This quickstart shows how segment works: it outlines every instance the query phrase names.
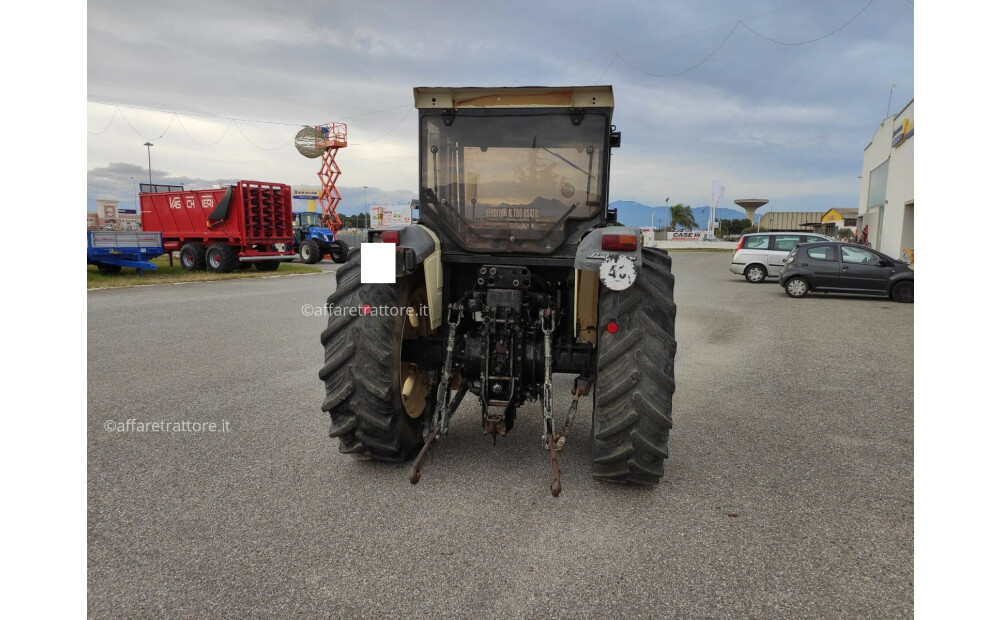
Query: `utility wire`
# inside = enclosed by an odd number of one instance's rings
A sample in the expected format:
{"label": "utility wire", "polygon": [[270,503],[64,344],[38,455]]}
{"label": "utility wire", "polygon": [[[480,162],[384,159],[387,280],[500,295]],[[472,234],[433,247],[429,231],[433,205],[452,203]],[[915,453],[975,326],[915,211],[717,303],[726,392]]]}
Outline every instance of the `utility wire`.
{"label": "utility wire", "polygon": [[132,130],[135,133],[147,141],[158,140],[164,136],[177,117],[176,113],[174,113],[164,130],[160,134],[159,136],[153,137],[146,136],[137,130],[127,118],[122,110],[119,108],[118,112],[121,117]]}
{"label": "utility wire", "polygon": [[88,130],[88,134],[93,135],[99,135],[105,133],[111,126],[114,120],[118,113],[118,106],[115,106],[112,114],[110,119],[108,123],[104,129],[98,132],[92,132]]}
{"label": "utility wire", "polygon": [[722,41],[709,55],[699,62],[687,69],[678,72],[665,74],[656,74],[645,71],[635,66],[622,56],[616,54],[616,57],[620,58],[626,65],[639,72],[652,77],[675,77],[692,71],[704,64],[719,52],[737,29],[741,25],[737,22]]}
{"label": "utility wire", "polygon": [[833,135],[837,135],[874,127],[872,123],[866,124],[850,127],[842,130],[783,143],[775,144],[732,153],[718,155],[698,160],[673,165],[612,174],[613,177],[631,176],[631,175],[655,172],[663,170],[685,167],[731,157],[735,157],[768,150],[822,139]]}
{"label": "utility wire", "polygon": [[[659,45],[719,29],[736,25],[744,21],[748,21],[808,5],[827,0],[808,0],[800,3],[732,21],[707,27],[667,38],[645,43],[622,50],[616,50],[614,54],[619,55]],[[558,71],[569,68],[588,64],[605,58],[605,56],[600,56],[554,68],[553,71]]]}
{"label": "utility wire", "polygon": [[[740,25],[753,34],[768,41],[785,46],[797,46],[816,42],[829,37],[841,31],[854,21],[872,5],[875,0],[870,0],[863,8],[846,22],[831,32],[824,35],[810,40],[798,42],[786,42],[771,38],[751,28],[746,22],[762,17],[817,2],[822,0],[810,0],[810,1],[727,23],[684,34],[657,42],[635,47],[624,52],[636,50],[725,27],[731,25],[732,29],[719,46],[714,49],[707,57],[690,68],[674,73],[658,74],[645,71],[637,67],[626,59],[621,52],[615,52],[611,64],[619,57],[623,62],[637,72],[653,77],[675,77],[689,72],[699,67],[717,54],[731,37]],[[609,65],[598,80],[602,79],[611,66]]]}
{"label": "utility wire", "polygon": [[178,123],[184,132],[190,140],[199,146],[206,147],[213,146],[222,140],[229,132],[231,128],[235,125],[235,121],[231,119],[229,124],[218,139],[209,143],[200,143],[193,137],[183,124],[183,123],[178,116]]}
{"label": "utility wire", "polygon": [[413,109],[414,108],[410,108],[406,112],[401,119],[386,132],[377,138],[366,142],[349,144],[351,146],[362,146],[371,144],[380,141],[391,133],[409,116]]}
{"label": "utility wire", "polygon": [[842,30],[854,21],[872,5],[875,0],[869,0],[869,2],[857,13],[841,26],[827,34],[810,40],[792,43],[780,41],[766,36],[752,29],[745,22],[740,22],[747,30],[760,37],[768,41],[778,44],[788,46],[794,46],[807,44],[816,42],[829,37],[837,33]]}
{"label": "utility wire", "polygon": [[[87,99],[88,103],[92,103],[98,105],[113,106],[117,108],[125,108],[171,114],[178,114],[186,116],[217,119],[221,120],[254,123],[281,125],[294,127],[311,126],[315,124],[301,122],[297,123],[290,123],[286,122],[255,119],[236,118],[219,115],[202,113],[184,112],[147,107],[100,101],[93,99]],[[339,122],[390,111],[396,110],[411,105],[407,103],[402,105],[382,109],[342,118]]]}
{"label": "utility wire", "polygon": [[[161,109],[88,100],[89,103],[114,107],[112,118],[104,129],[98,132],[87,132],[92,135],[99,135],[106,132],[111,126],[116,115],[120,115],[134,133],[146,140],[157,140],[163,137],[175,120],[179,123],[189,139],[199,146],[211,146],[221,141],[228,133],[234,125],[241,135],[252,145],[262,150],[276,150],[284,147],[295,138],[289,139],[282,147],[272,148],[262,147],[249,138],[236,122],[269,124],[294,127],[313,126],[306,123],[289,123],[274,121],[247,119],[242,119],[217,115],[180,112]],[[169,123],[160,135],[156,137],[147,136],[137,130],[125,116],[122,108],[127,108],[155,112],[172,115]],[[229,124],[219,139],[209,143],[202,143],[196,140],[184,126],[180,119],[182,115],[187,116],[220,120],[228,120]],[[343,118],[342,120],[350,120],[407,107],[407,112],[391,129],[381,136],[366,142],[351,145],[360,146],[378,142],[394,131],[409,115],[412,109],[409,103],[403,105],[377,110]]]}
{"label": "utility wire", "polygon": [[291,143],[294,137],[290,138],[280,146],[271,148],[261,146],[257,144],[252,140],[244,133],[242,129],[234,120],[232,123],[243,137],[248,142],[255,147],[261,150],[270,151],[274,151],[279,150]]}

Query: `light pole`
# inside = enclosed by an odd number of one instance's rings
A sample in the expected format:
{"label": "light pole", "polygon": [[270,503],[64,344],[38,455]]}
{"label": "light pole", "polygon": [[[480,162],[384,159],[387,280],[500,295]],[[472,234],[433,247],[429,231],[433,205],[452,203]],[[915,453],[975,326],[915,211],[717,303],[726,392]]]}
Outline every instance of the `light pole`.
{"label": "light pole", "polygon": [[763,216],[763,211],[759,216],[757,224],[757,232],[759,233],[760,231],[761,223]]}
{"label": "light pole", "polygon": [[662,227],[665,229],[667,228],[667,222],[669,221],[670,213],[669,197],[665,198],[666,209],[664,218],[664,222]]}
{"label": "light pole", "polygon": [[[151,167],[151,147],[155,145],[148,141],[143,145],[147,147],[148,164],[149,176],[149,182],[150,186],[152,186]],[[150,188],[152,191],[152,187]]]}
{"label": "light pole", "polygon": [[363,186],[364,190],[365,212],[366,230],[370,228],[370,210],[368,204],[367,196],[367,192],[368,186]]}

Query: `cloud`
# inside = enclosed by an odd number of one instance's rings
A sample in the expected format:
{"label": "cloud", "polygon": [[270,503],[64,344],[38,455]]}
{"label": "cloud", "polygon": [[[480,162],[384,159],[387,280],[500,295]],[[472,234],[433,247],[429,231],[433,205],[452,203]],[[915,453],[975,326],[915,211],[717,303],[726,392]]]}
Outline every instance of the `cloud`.
{"label": "cloud", "polygon": [[[739,27],[718,47],[737,20],[744,20],[763,35],[791,43],[831,33],[864,7],[867,0],[776,6],[773,1],[648,3],[637,0],[615,3],[583,0],[572,5],[515,0],[500,4],[470,3],[446,7],[434,2],[416,0],[405,5],[379,0],[358,3],[300,2],[293,9],[266,1],[175,2],[144,5],[118,0],[94,0],[88,4],[88,89],[90,99],[166,111],[123,110],[108,127],[113,108],[93,103],[88,106],[88,170],[97,171],[121,162],[146,167],[145,140],[154,138],[153,167],[167,176],[199,179],[254,178],[298,185],[316,182],[316,162],[301,158],[288,142],[298,125],[347,121],[350,146],[339,154],[343,186],[367,186],[417,193],[417,114],[411,110],[413,86],[613,84],[616,96],[615,123],[623,133],[623,146],[613,159],[611,197],[659,204],[667,193],[681,203],[700,204],[712,180],[734,180],[819,209],[829,203],[854,204],[862,151],[887,110],[889,85],[896,83],[891,113],[913,98],[913,10],[903,3],[876,2],[838,33],[807,45],[781,46]],[[87,195],[113,191],[128,197],[127,184],[100,185],[92,176]],[[211,116],[242,119],[234,125]],[[653,77],[693,68],[676,77]]]}

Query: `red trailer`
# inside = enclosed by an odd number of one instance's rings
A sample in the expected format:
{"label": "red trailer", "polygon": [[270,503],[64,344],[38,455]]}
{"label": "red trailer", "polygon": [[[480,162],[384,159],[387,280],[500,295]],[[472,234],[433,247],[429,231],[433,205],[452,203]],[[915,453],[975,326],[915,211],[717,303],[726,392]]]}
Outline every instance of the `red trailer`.
{"label": "red trailer", "polygon": [[278,268],[281,262],[292,259],[293,229],[290,185],[252,181],[241,181],[225,189],[189,190],[140,193],[142,230],[162,232],[164,252],[180,251],[180,263],[187,270],[207,269],[218,272],[226,272],[256,264],[258,270],[270,271]]}

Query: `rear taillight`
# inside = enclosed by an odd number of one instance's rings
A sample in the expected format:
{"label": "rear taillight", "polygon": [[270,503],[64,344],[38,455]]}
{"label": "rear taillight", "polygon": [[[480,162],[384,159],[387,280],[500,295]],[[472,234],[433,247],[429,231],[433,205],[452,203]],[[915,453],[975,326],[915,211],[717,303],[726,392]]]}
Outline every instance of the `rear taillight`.
{"label": "rear taillight", "polygon": [[737,246],[734,251],[734,252],[739,250],[741,249],[743,245],[745,240],[745,236],[741,237]]}
{"label": "rear taillight", "polygon": [[602,238],[602,250],[627,251],[636,251],[638,241],[636,235],[606,234]]}
{"label": "rear taillight", "polygon": [[399,231],[384,231],[381,235],[381,243],[392,243],[398,246],[400,241],[399,238]]}

